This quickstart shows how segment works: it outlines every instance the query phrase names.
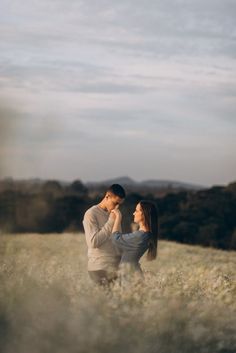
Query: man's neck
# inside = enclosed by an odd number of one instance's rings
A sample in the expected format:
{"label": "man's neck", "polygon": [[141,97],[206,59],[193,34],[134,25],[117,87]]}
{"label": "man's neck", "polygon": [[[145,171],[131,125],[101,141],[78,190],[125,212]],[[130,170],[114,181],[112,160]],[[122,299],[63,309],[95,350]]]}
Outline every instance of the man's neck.
{"label": "man's neck", "polygon": [[101,209],[107,212],[107,208],[103,201],[103,199],[98,205]]}

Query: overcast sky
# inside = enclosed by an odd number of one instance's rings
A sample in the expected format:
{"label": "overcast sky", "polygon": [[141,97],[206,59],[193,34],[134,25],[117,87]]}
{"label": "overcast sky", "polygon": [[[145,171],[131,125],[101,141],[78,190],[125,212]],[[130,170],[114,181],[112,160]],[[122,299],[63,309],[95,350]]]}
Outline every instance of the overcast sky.
{"label": "overcast sky", "polygon": [[87,0],[0,0],[0,101],[1,177],[10,176],[17,178],[38,177],[48,179],[95,181],[126,175],[136,180],[155,179],[166,179],[184,181],[205,185],[226,184],[236,179],[236,0],[99,0],[95,1]]}

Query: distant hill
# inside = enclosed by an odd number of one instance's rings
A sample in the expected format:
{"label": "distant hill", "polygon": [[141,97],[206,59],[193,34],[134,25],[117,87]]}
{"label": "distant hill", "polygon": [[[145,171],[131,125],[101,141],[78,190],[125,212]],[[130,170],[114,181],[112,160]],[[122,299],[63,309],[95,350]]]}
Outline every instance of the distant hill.
{"label": "distant hill", "polygon": [[[132,190],[149,189],[173,189],[190,190],[197,191],[202,189],[206,189],[206,186],[172,180],[166,180],[152,179],[141,181],[136,181],[131,178],[127,176],[122,176],[120,177],[114,178],[101,181],[83,182],[84,185],[89,189],[93,189],[105,187],[109,186],[113,184],[120,184],[125,187]],[[53,179],[46,180],[38,178],[22,179],[5,178],[5,179],[0,180],[0,184],[8,185],[8,187],[17,185],[21,187],[25,186],[37,188],[42,186],[45,183],[49,181],[55,181],[59,183],[63,187],[69,186],[72,182],[61,180],[51,180]]]}
{"label": "distant hill", "polygon": [[127,176],[122,176],[120,177],[106,180],[98,182],[89,182],[85,183],[88,188],[94,188],[103,186],[107,186],[111,185],[115,183],[121,184],[121,185],[126,187],[130,187],[133,189],[141,189],[145,188],[150,189],[156,188],[154,189],[174,189],[191,190],[195,190],[195,191],[207,188],[205,186],[188,183],[178,181],[168,180],[163,180],[153,179],[141,181],[139,182],[134,180]]}

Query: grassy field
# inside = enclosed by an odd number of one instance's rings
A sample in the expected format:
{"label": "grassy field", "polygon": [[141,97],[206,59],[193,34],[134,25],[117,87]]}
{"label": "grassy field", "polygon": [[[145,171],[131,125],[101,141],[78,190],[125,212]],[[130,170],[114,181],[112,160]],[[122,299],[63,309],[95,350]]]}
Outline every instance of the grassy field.
{"label": "grassy field", "polygon": [[0,236],[0,351],[6,353],[71,353],[116,352],[201,353],[206,352],[219,353],[236,353],[236,253],[183,245],[161,241],[159,245],[158,259],[150,263],[142,260],[142,267],[145,273],[145,283],[134,282],[122,287],[117,282],[110,290],[95,287],[88,278],[86,268],[87,264],[85,239],[83,234],[44,235],[30,234],[28,235]]}

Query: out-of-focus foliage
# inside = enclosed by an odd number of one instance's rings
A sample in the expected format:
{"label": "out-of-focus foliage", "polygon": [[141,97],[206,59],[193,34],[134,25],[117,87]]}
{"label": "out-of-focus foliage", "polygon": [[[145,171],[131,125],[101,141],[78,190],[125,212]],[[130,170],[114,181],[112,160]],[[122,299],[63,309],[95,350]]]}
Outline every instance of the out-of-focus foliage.
{"label": "out-of-focus foliage", "polygon": [[[149,193],[128,193],[125,201],[120,208],[123,214],[123,230],[128,233],[133,220],[133,213],[136,205],[143,197],[156,203],[159,211],[160,234],[161,238],[189,244],[197,244],[224,249],[236,249],[236,183],[232,183],[225,187],[215,187],[198,191],[185,191],[168,193],[161,197],[157,197]],[[72,231],[83,231],[82,222],[84,213],[90,206],[99,202],[104,194],[89,189],[79,180],[69,183],[61,183],[55,180],[43,181],[38,180],[24,181],[15,181],[11,179],[0,180],[0,231],[5,233],[20,232],[38,232],[42,233]]]}

